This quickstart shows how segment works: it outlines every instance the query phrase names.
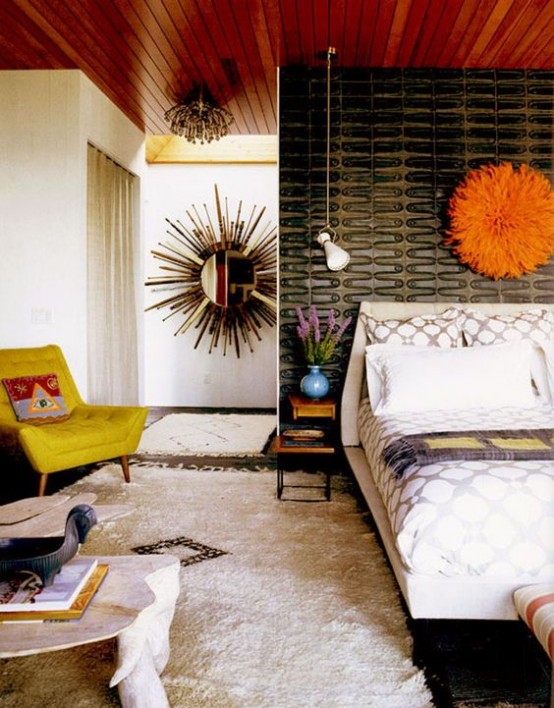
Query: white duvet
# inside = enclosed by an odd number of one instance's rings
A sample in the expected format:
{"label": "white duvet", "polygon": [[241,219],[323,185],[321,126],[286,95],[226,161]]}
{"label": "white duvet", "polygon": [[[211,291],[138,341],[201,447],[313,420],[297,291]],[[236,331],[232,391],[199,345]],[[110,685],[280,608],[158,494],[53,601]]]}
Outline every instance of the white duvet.
{"label": "white duvet", "polygon": [[495,413],[482,409],[413,413],[374,417],[367,400],[361,404],[358,421],[361,440],[371,469],[387,510],[400,555],[407,568],[414,572],[449,576],[470,575],[529,578],[532,582],[554,578],[554,462],[536,461],[515,462],[511,461],[443,462],[420,467],[412,464],[399,481],[386,467],[382,459],[382,451],[389,442],[405,434],[451,430],[541,428],[554,428],[554,409],[546,405],[531,409],[503,409]]}

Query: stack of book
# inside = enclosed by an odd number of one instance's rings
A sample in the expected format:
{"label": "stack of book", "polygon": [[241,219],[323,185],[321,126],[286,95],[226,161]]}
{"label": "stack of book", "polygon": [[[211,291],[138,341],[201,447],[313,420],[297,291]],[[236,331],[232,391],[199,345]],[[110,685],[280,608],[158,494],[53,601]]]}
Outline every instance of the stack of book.
{"label": "stack of book", "polygon": [[302,425],[294,425],[282,424],[280,428],[281,439],[284,446],[312,447],[325,446],[328,442],[329,431],[324,427],[320,427],[316,428],[312,426]]}
{"label": "stack of book", "polygon": [[43,588],[40,578],[32,571],[20,571],[10,578],[0,580],[0,622],[70,620],[79,619],[84,613],[107,573],[108,565],[98,563],[96,558],[77,555],[64,564],[51,585]]}

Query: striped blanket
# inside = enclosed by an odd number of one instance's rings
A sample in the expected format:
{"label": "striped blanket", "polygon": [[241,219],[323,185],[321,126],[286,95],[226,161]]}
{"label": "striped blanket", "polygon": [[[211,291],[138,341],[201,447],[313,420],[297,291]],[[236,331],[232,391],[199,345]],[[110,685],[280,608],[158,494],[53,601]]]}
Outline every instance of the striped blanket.
{"label": "striped blanket", "polygon": [[421,466],[448,460],[554,460],[554,429],[531,429],[527,430],[477,430],[450,432],[423,433],[403,436],[387,445],[383,452],[384,460],[396,477],[401,478],[406,469],[413,464]]}

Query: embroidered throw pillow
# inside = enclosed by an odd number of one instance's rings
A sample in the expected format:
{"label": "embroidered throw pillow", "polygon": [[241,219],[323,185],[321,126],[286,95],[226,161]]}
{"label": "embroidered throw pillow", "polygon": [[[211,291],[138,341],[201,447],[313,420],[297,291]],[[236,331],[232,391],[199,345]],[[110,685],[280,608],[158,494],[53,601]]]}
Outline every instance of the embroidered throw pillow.
{"label": "embroidered throw pillow", "polygon": [[18,421],[35,424],[58,422],[68,418],[69,414],[60,390],[58,379],[55,373],[41,375],[20,377],[2,380]]}
{"label": "embroidered throw pillow", "polygon": [[361,316],[364,323],[368,340],[372,344],[397,344],[421,346],[432,346],[446,348],[462,346],[462,335],[460,318],[462,313],[461,309],[453,307],[440,314],[433,314],[418,315],[411,318],[402,320],[398,319],[377,320],[369,315],[363,314]]}

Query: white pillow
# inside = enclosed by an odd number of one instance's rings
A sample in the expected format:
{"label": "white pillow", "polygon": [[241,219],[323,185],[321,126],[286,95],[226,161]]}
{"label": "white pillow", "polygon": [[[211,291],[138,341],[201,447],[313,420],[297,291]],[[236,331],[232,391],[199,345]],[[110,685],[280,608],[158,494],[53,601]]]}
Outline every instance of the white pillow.
{"label": "white pillow", "polygon": [[381,353],[386,358],[387,354],[393,352],[398,352],[401,354],[405,354],[417,352],[425,352],[429,350],[429,346],[421,346],[397,344],[372,344],[365,347],[366,380],[369,400],[373,412],[375,412],[385,392],[384,386],[383,371],[380,361]]}
{"label": "white pillow", "polygon": [[509,341],[530,340],[534,345],[531,362],[531,373],[539,395],[548,403],[553,403],[553,390],[545,360],[545,350],[552,348],[554,329],[554,313],[547,308],[534,308],[513,314],[490,316],[471,309],[464,310],[461,319],[464,338],[469,346],[481,346],[494,345]]}
{"label": "white pillow", "polygon": [[493,346],[444,349],[433,347],[412,347],[408,345],[393,347],[384,345],[366,347],[367,371],[373,370],[380,381],[380,400],[373,407],[373,400],[379,397],[379,390],[374,381],[368,387],[374,415],[433,410],[455,410],[479,407],[495,410],[504,407],[530,408],[537,405],[537,397],[533,391],[531,377],[531,343],[524,341],[500,344]]}
{"label": "white pillow", "polygon": [[552,351],[552,343],[548,342],[543,344],[531,344],[532,351],[531,356],[531,375],[537,391],[540,397],[547,403],[552,404],[553,400],[552,392],[554,391],[552,378],[550,372],[548,363],[549,351]]}
{"label": "white pillow", "polygon": [[550,341],[536,346],[536,348],[542,353],[545,364],[547,385],[549,389],[551,397],[550,402],[554,404],[554,342]]}

